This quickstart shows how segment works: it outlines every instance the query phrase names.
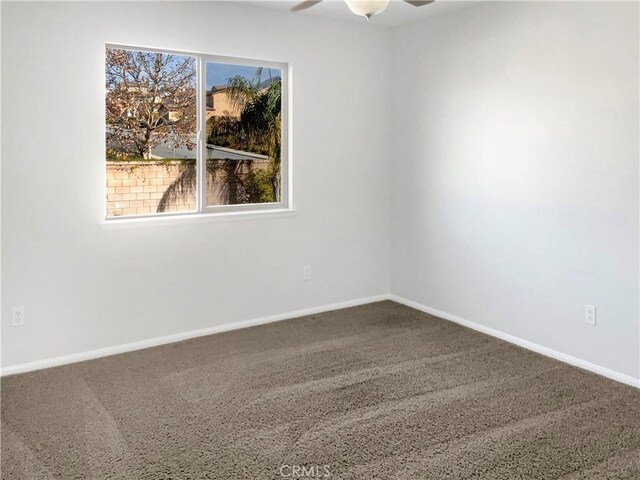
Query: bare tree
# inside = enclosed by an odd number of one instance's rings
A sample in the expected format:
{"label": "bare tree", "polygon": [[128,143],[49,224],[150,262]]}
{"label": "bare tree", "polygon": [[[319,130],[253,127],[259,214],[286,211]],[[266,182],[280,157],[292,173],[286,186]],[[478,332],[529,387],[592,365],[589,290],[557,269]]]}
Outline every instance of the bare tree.
{"label": "bare tree", "polygon": [[134,51],[119,49],[106,49],[106,99],[107,147],[109,152],[119,158],[149,158],[151,150],[155,145],[162,144],[191,149],[196,146],[192,137],[196,130],[196,86],[195,61],[194,57],[151,52]]}

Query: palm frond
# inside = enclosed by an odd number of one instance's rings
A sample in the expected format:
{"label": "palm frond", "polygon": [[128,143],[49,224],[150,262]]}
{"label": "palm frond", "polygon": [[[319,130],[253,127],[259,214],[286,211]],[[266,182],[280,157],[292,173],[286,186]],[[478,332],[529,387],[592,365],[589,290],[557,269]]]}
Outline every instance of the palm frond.
{"label": "palm frond", "polygon": [[244,109],[245,105],[246,105],[256,98],[257,92],[255,85],[244,77],[237,75],[227,80],[227,87],[229,94],[230,101],[234,108]]}
{"label": "palm frond", "polygon": [[176,179],[171,184],[164,193],[159,203],[156,211],[159,213],[165,212],[166,208],[171,204],[176,202],[179,199],[185,199],[193,195],[194,195],[197,183],[196,167],[194,163],[191,163],[182,167],[182,170]]}
{"label": "palm frond", "polygon": [[[224,204],[248,203],[280,201],[281,195],[281,77],[271,77],[268,84],[260,87],[261,83],[260,79],[263,72],[259,69],[253,82],[241,76],[237,76],[228,80],[229,97],[233,104],[241,108],[240,118],[224,117],[212,117],[207,123],[208,143],[266,155],[270,158],[270,167],[261,171],[252,171],[252,166],[236,160],[213,159],[207,160],[207,184],[213,187],[217,200]],[[196,185],[195,167],[192,172],[182,172],[179,178],[166,190],[157,211],[163,211],[170,203],[195,191]]]}

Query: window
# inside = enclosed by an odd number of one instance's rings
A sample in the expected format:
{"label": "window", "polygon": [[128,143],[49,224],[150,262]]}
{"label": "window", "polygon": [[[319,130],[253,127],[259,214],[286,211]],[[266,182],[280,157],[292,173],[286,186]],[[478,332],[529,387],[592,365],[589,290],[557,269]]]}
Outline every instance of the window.
{"label": "window", "polygon": [[268,62],[252,61],[212,56],[107,45],[105,60],[106,106],[106,218],[286,208],[288,204],[287,94],[287,65]]}

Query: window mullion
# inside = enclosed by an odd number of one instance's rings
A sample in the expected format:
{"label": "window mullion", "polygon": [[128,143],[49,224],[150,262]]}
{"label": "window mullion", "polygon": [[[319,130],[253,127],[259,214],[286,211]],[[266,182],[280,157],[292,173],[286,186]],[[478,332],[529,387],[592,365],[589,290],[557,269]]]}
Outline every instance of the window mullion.
{"label": "window mullion", "polygon": [[206,141],[206,96],[205,63],[202,56],[198,54],[197,59],[197,115],[198,141],[196,186],[197,184],[197,206],[199,212],[203,212],[207,204],[206,195]]}

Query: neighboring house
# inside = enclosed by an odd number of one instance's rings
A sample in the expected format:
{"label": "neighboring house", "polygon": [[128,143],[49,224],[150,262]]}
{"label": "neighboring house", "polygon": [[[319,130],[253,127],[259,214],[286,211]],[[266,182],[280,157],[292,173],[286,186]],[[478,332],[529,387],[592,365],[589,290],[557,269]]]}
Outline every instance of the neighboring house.
{"label": "neighboring house", "polygon": [[206,110],[207,120],[213,117],[229,116],[235,118],[239,118],[241,109],[236,105],[233,104],[228,93],[228,88],[224,86],[214,86],[207,92],[206,101]]}
{"label": "neighboring house", "polygon": [[[206,100],[206,112],[207,120],[213,117],[218,117],[229,116],[233,118],[240,118],[241,108],[233,103],[231,100],[226,86],[214,86],[207,91]],[[176,109],[167,99],[158,98],[154,101],[157,105],[153,115],[166,116],[169,121],[176,121],[181,117],[182,113]],[[119,88],[126,90],[129,94],[138,95],[142,97],[149,95],[148,91],[145,86],[125,85],[120,85]],[[130,115],[136,116],[138,112],[130,112]],[[112,94],[108,91],[107,95]]]}
{"label": "neighboring house", "polygon": [[157,116],[163,117],[170,122],[174,122],[180,119],[183,115],[182,111],[178,110],[171,102],[160,103],[153,115],[159,115]]}

